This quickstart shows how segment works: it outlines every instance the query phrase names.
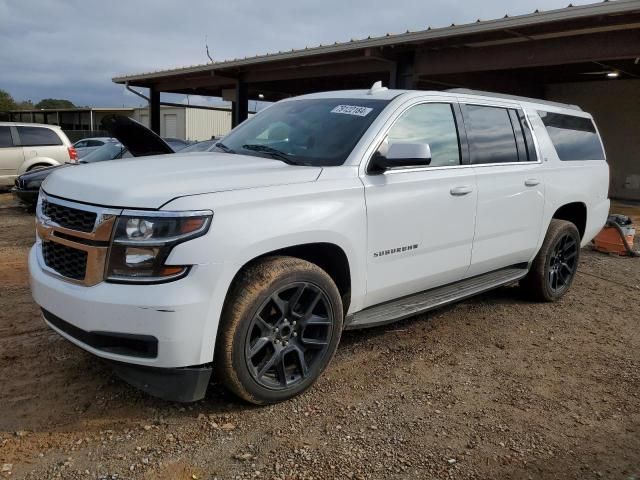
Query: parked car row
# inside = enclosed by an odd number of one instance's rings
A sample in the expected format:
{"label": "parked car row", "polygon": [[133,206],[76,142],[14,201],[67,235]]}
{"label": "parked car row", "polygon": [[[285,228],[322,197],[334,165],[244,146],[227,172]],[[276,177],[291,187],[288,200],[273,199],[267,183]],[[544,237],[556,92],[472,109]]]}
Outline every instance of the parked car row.
{"label": "parked car row", "polygon": [[173,153],[183,145],[175,139],[163,139],[146,127],[128,117],[113,115],[104,119],[102,127],[113,136],[88,139],[95,143],[100,142],[100,146],[95,146],[86,142],[82,148],[88,149],[78,161],[71,163],[48,165],[43,168],[30,170],[15,179],[13,193],[28,207],[32,208],[37,201],[40,187],[45,179],[56,170],[72,166],[76,168],[82,165],[123,158],[144,156],[155,154],[166,154]]}

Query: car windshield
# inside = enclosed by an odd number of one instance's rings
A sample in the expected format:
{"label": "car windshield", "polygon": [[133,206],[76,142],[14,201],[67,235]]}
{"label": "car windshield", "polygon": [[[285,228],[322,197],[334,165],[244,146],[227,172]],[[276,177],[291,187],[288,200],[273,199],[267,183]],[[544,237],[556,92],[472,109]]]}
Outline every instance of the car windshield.
{"label": "car windshield", "polygon": [[197,152],[202,152],[209,151],[214,145],[221,140],[205,140],[188,146],[182,149],[180,153]]}
{"label": "car windshield", "polygon": [[187,148],[188,144],[182,140],[174,138],[163,138],[164,141],[171,147],[174,152],[177,152],[183,150],[186,146]]}
{"label": "car windshield", "polygon": [[116,158],[120,155],[124,148],[122,144],[115,142],[109,142],[104,145],[97,148],[80,159],[80,163],[91,163],[109,160]]}
{"label": "car windshield", "polygon": [[331,98],[329,99],[305,99],[286,101],[274,104],[240,125],[221,140],[220,148],[228,152],[274,158],[292,164],[320,166],[331,166],[342,165],[359,140],[371,124],[388,103],[388,100]]}

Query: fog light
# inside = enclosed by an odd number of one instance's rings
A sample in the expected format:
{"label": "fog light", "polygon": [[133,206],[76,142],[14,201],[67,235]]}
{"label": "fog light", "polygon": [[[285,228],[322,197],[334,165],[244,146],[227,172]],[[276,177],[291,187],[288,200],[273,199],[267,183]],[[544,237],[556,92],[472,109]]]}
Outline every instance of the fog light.
{"label": "fog light", "polygon": [[127,266],[134,267],[143,267],[147,266],[152,267],[157,254],[157,249],[128,247],[126,250],[125,255],[125,262]]}
{"label": "fog light", "polygon": [[132,240],[145,240],[152,237],[153,233],[153,228],[154,224],[150,221],[142,218],[128,218],[126,225],[126,233],[128,238]]}

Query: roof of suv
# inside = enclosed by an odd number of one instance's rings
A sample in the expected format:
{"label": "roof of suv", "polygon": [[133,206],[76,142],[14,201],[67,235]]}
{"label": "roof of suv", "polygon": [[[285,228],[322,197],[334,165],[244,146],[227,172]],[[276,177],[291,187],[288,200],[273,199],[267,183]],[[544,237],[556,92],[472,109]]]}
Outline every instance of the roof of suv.
{"label": "roof of suv", "polygon": [[365,90],[345,90],[314,93],[291,98],[334,98],[357,99],[369,99],[392,100],[401,95],[405,95],[414,94],[448,96],[456,98],[461,95],[474,97],[478,99],[491,99],[524,103],[534,105],[551,107],[559,109],[568,109],[577,112],[582,112],[581,108],[575,105],[567,104],[545,100],[512,95],[459,88],[442,91],[430,90],[410,90],[388,89],[379,85],[374,85],[371,89]]}

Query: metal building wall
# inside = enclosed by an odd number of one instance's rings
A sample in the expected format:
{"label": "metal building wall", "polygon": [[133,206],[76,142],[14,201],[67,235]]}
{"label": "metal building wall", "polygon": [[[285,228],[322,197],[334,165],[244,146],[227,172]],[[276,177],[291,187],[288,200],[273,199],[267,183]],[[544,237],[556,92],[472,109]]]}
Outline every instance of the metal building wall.
{"label": "metal building wall", "polygon": [[[160,116],[161,136],[164,137],[168,136],[183,139],[187,139],[186,118],[186,108],[180,107],[162,106],[161,109]],[[149,110],[146,108],[137,108],[132,116],[135,120],[148,127],[149,125]],[[166,129],[169,119],[166,117],[170,117],[175,115],[176,123],[176,132],[167,132]]]}
{"label": "metal building wall", "polygon": [[192,108],[186,108],[186,139],[200,141],[209,139],[213,136],[219,137],[224,135],[230,131],[231,127],[231,111],[221,110],[211,110]]}

